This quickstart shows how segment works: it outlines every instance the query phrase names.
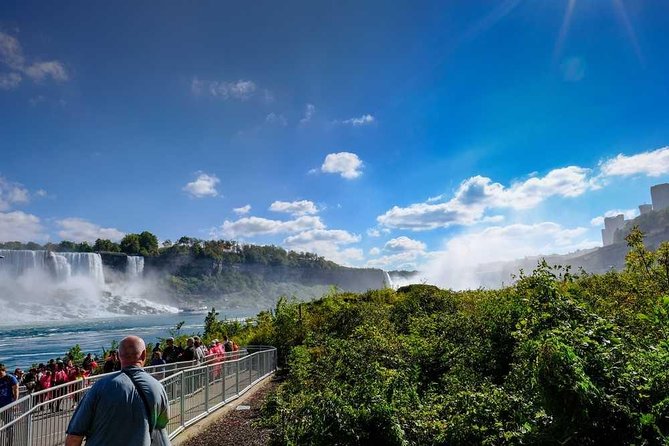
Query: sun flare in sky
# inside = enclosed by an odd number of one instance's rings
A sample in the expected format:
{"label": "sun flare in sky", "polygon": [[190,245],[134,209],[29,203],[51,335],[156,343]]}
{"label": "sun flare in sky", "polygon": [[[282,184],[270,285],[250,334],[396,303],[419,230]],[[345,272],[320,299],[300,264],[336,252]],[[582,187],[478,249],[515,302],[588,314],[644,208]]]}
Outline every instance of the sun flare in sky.
{"label": "sun flare in sky", "polygon": [[0,12],[0,241],[120,240],[124,234],[149,230],[163,241],[187,237],[231,239],[317,253],[345,265],[398,269],[448,268],[448,258],[482,263],[544,253],[563,253],[601,245],[601,219],[612,214],[638,215],[638,205],[649,201],[649,186],[669,180],[669,58],[669,3],[646,0],[613,0],[418,2],[336,2],[169,3],[160,6],[123,1],[113,6],[9,0]]}

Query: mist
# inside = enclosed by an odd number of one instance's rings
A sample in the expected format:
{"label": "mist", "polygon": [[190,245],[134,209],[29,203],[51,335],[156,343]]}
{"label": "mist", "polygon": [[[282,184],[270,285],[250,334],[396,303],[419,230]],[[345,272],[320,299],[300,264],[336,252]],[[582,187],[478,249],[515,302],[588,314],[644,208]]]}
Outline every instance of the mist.
{"label": "mist", "polygon": [[[101,261],[95,258],[98,270],[95,274],[77,270],[72,271],[72,265],[64,263],[63,256],[37,251],[35,253],[3,251],[4,259],[0,259],[0,303],[3,308],[3,317],[0,321],[1,325],[10,325],[27,323],[57,321],[72,319],[86,319],[160,313],[173,313],[179,311],[175,307],[160,302],[158,287],[154,280],[139,276],[127,277],[122,273],[111,271],[105,267],[102,273]],[[54,273],[51,262],[60,268],[60,272]],[[51,260],[56,257],[61,257],[57,262]],[[87,254],[91,256],[100,256],[96,254]]]}

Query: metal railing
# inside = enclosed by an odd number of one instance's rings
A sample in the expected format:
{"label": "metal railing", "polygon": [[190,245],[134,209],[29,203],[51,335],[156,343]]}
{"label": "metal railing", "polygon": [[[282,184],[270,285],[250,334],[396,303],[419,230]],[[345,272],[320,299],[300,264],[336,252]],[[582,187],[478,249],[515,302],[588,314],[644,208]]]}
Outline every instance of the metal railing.
{"label": "metal railing", "polygon": [[[162,383],[166,390],[170,404],[170,417],[167,429],[172,439],[190,425],[205,417],[225,404],[239,397],[255,384],[276,370],[276,348],[268,346],[251,346],[240,351],[210,356],[200,366],[191,361],[144,368],[148,372]],[[66,428],[77,404],[93,383],[107,374],[75,381],[32,393],[0,409],[0,446],[59,446],[64,444]]]}

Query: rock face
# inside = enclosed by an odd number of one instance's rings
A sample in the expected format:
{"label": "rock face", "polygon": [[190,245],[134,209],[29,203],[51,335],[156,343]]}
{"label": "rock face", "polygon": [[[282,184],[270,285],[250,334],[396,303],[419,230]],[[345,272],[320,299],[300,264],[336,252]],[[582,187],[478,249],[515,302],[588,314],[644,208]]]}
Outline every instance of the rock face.
{"label": "rock face", "polygon": [[111,269],[119,273],[124,273],[126,269],[127,263],[127,255],[123,253],[105,252],[100,252],[100,256],[102,257],[102,261],[105,268]]}
{"label": "rock face", "polygon": [[341,266],[329,268],[294,267],[279,265],[250,264],[246,263],[228,264],[205,258],[195,258],[189,255],[166,257],[146,257],[145,262],[145,270],[147,274],[160,274],[164,273],[173,274],[183,277],[193,277],[231,275],[239,275],[252,276],[265,282],[292,282],[307,286],[317,285],[334,286],[346,291],[358,292],[382,288],[388,285],[385,272],[379,269],[351,268]]}
{"label": "rock face", "polygon": [[625,266],[625,259],[628,249],[624,238],[631,228],[638,224],[640,228],[645,234],[644,244],[650,249],[654,250],[664,241],[669,241],[669,212],[665,211],[647,213],[628,222],[622,230],[616,231],[614,243],[603,247],[585,250],[565,255],[556,255],[536,256],[509,262],[481,265],[477,273],[483,286],[491,288],[497,288],[503,283],[511,283],[511,276],[518,273],[520,269],[529,272],[536,268],[538,262],[542,259],[552,265],[570,265],[573,272],[577,272],[581,268],[589,273],[596,274],[604,273],[610,270],[622,270]]}

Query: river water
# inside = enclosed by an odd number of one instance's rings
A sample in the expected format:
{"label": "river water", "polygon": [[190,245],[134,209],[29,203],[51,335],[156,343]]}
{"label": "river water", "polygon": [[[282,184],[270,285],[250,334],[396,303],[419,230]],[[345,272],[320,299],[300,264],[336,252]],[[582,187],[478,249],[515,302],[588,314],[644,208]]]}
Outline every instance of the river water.
{"label": "river water", "polygon": [[[140,336],[148,343],[170,336],[170,331],[181,321],[185,321],[179,334],[202,334],[206,313],[178,313],[170,314],[118,317],[114,318],[45,323],[15,326],[0,326],[0,362],[7,366],[8,371],[12,371],[17,367],[28,368],[34,363],[45,362],[52,358],[62,357],[74,344],[79,344],[83,352],[101,353],[103,348],[108,349],[113,340],[119,341],[124,337],[130,335]],[[218,318],[244,318],[256,315],[252,310],[222,310]]]}

